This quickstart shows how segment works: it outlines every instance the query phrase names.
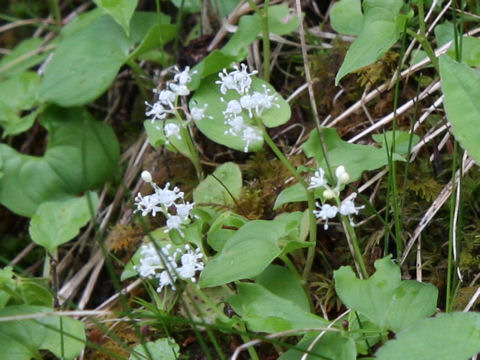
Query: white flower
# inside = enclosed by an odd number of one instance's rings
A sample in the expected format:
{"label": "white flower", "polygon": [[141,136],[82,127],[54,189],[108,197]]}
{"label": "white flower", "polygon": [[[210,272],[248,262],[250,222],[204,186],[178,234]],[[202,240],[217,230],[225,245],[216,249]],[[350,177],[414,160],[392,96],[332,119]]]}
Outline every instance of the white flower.
{"label": "white flower", "polygon": [[172,92],[179,96],[186,96],[190,94],[190,91],[186,85],[177,84],[173,83],[170,83],[169,86]]}
{"label": "white flower", "polygon": [[335,172],[338,182],[338,186],[342,184],[347,184],[350,179],[350,176],[343,165],[339,165],[341,166],[338,166]]}
{"label": "white flower", "polygon": [[261,130],[258,129],[253,127],[247,126],[243,131],[242,138],[245,142],[245,145],[244,152],[248,152],[248,149],[251,144],[257,142],[261,141],[263,138],[261,131]]}
{"label": "white flower", "polygon": [[252,110],[255,109],[256,105],[257,105],[254,98],[249,94],[244,94],[240,99],[240,103],[242,107],[243,108],[247,110],[248,112],[249,117],[252,118],[253,116]]}
{"label": "white flower", "polygon": [[251,76],[257,73],[257,71],[253,71],[250,73],[247,72],[247,67],[245,64],[241,64],[241,70],[236,64],[234,67],[235,70],[228,73],[225,67],[222,72],[218,74],[220,79],[215,83],[220,85],[220,90],[222,94],[226,94],[227,90],[233,90],[237,91],[241,95],[249,91],[252,80]]}
{"label": "white flower", "polygon": [[187,244],[185,248],[187,252],[181,256],[180,260],[182,265],[181,267],[177,268],[177,272],[180,278],[185,279],[189,279],[193,282],[195,282],[195,275],[196,271],[203,271],[204,265],[201,259],[203,256],[198,248],[193,252]]}
{"label": "white flower", "polygon": [[144,197],[139,193],[138,193],[134,200],[135,202],[136,210],[133,212],[141,212],[142,216],[146,216],[148,213],[152,212],[152,216],[155,216],[157,212],[163,212],[163,208],[160,206],[161,204],[159,201],[158,194],[155,193]]}
{"label": "white flower", "polygon": [[265,109],[269,109],[273,106],[280,108],[280,105],[273,102],[278,98],[274,95],[270,95],[271,90],[266,87],[266,85],[263,85],[264,91],[264,93],[257,92],[257,91],[252,94],[252,101],[255,105],[255,109],[256,113],[260,116],[263,112]]}
{"label": "white flower", "polygon": [[223,133],[228,134],[230,134],[234,136],[236,136],[240,135],[242,131],[245,127],[246,125],[244,119],[240,116],[236,116],[226,120],[225,124],[231,127]]}
{"label": "white flower", "polygon": [[195,204],[196,203],[190,203],[188,202],[184,204],[175,204],[176,210],[176,212],[179,217],[185,221],[189,218],[191,210],[192,210]]}
{"label": "white flower", "polygon": [[152,105],[151,105],[147,102],[145,102],[146,105],[151,108],[150,110],[146,112],[146,116],[150,117],[153,116],[150,121],[154,122],[156,120],[160,120],[164,119],[167,115],[168,114],[172,112],[171,110],[165,108],[160,102],[156,102]]}
{"label": "white flower", "polygon": [[[175,68],[176,73],[174,77],[174,81],[175,81],[180,85],[187,85],[192,80],[190,72],[190,67],[186,66],[184,70],[180,71],[178,67],[176,65]],[[196,71],[195,70],[192,74],[196,73]]]}
{"label": "white flower", "polygon": [[167,208],[173,205],[178,199],[182,199],[183,200],[184,193],[180,191],[179,187],[175,187],[171,190],[169,189],[170,185],[171,184],[167,182],[165,185],[164,189],[162,189],[158,187],[155,189],[155,193],[157,197],[158,202]]}
{"label": "white flower", "polygon": [[[164,130],[165,136],[169,139],[170,137],[175,136],[180,140],[181,139],[180,130],[181,130],[179,125],[170,122],[164,125]],[[167,139],[167,144],[168,142],[168,140]]]}
{"label": "white flower", "polygon": [[159,281],[159,286],[156,290],[157,292],[161,292],[165,286],[171,286],[172,290],[176,290],[174,283],[177,280],[176,271],[163,270],[160,274],[156,275]]}
{"label": "white flower", "polygon": [[174,107],[174,103],[176,99],[176,94],[173,92],[169,90],[163,90],[161,91],[160,91],[158,96],[159,102],[163,105],[168,105],[172,110]]}
{"label": "white flower", "polygon": [[351,216],[352,215],[357,215],[359,210],[363,209],[366,206],[360,206],[356,207],[354,203],[355,197],[356,199],[357,193],[353,194],[351,199],[347,200],[344,200],[341,204],[339,211],[341,215],[347,216],[349,220],[351,225],[354,226],[353,220]]}
{"label": "white flower", "polygon": [[[202,107],[192,107],[190,110],[191,117],[192,117],[194,121],[198,121],[202,120],[205,116],[204,114],[208,106],[208,104],[206,104]],[[209,118],[212,118],[210,115]]]}
{"label": "white flower", "polygon": [[322,187],[326,187],[327,185],[327,181],[325,178],[325,173],[323,169],[319,168],[310,179],[310,183],[308,189],[312,189]]}
{"label": "white flower", "polygon": [[317,201],[316,205],[321,208],[319,209],[321,210],[313,210],[313,214],[317,217],[315,218],[320,218],[325,221],[324,228],[326,231],[328,228],[328,219],[333,218],[337,215],[338,211],[338,210],[337,206],[333,206],[328,204],[320,205]]}
{"label": "white flower", "polygon": [[239,101],[237,100],[231,100],[227,103],[227,107],[225,111],[222,113],[228,117],[230,116],[234,116],[240,114],[242,111],[242,107]]}
{"label": "white flower", "polygon": [[151,173],[147,171],[142,171],[141,176],[142,180],[148,183],[152,183],[153,181]]}
{"label": "white flower", "polygon": [[166,233],[172,230],[177,230],[180,234],[183,238],[185,236],[184,235],[181,229],[182,225],[184,224],[184,220],[178,215],[175,215],[167,214],[167,219],[166,224],[167,228],[164,232]]}

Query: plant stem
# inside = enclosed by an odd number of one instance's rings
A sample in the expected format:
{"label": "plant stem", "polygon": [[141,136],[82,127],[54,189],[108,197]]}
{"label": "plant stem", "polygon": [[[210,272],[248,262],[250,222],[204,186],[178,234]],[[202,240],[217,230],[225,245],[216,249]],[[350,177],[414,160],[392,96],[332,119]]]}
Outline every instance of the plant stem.
{"label": "plant stem", "polygon": [[[361,275],[362,275],[363,279],[368,279],[368,274],[362,253],[359,246],[357,237],[355,231],[347,216],[341,215],[341,219],[343,223],[345,228],[346,228],[352,244],[355,258],[356,258],[359,265]],[[340,206],[340,202],[337,198],[338,206]]]}
{"label": "plant stem", "polygon": [[261,9],[257,6],[253,0],[248,0],[248,2],[258,15],[260,17],[262,29],[263,57],[263,79],[268,82],[270,81],[270,54],[271,52],[269,36],[269,27],[268,12],[269,4],[270,0],[265,0],[263,8]]}
{"label": "plant stem", "polygon": [[452,293],[453,271],[453,241],[454,233],[453,233],[455,226],[454,227],[455,207],[456,187],[455,176],[457,169],[457,164],[458,145],[457,141],[454,141],[453,157],[452,162],[451,176],[452,186],[450,202],[450,210],[449,233],[448,249],[447,268],[446,291],[446,306],[445,311],[449,313],[452,309],[452,301],[451,297]]}
{"label": "plant stem", "polygon": [[[278,158],[295,178],[304,188],[306,193],[308,206],[309,218],[309,241],[316,245],[317,231],[316,219],[313,213],[315,206],[314,192],[308,189],[308,185],[298,171],[294,167],[283,153],[277,146],[266,130],[260,118],[255,117],[256,124],[262,131],[264,140]],[[315,254],[315,246],[310,246],[307,252],[307,257],[302,277],[305,282],[309,277],[313,263]]]}

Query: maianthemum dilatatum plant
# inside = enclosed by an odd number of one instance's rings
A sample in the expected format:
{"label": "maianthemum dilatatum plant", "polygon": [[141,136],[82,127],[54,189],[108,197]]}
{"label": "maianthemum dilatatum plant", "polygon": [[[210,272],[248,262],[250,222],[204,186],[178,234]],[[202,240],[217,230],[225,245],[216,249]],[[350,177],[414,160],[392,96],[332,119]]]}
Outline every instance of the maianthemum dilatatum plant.
{"label": "maianthemum dilatatum plant", "polygon": [[[232,351],[233,360],[245,349],[252,360],[265,357],[256,344],[269,341],[281,360],[292,359],[470,359],[480,352],[480,315],[475,312],[452,312],[462,275],[458,266],[458,222],[463,172],[479,159],[480,42],[476,36],[479,5],[471,1],[333,0],[323,14],[318,10],[319,2],[221,1],[159,1],[146,5],[134,0],[94,0],[62,18],[70,4],[50,0],[50,18],[39,21],[39,31],[10,50],[3,48],[0,63],[0,124],[5,141],[0,146],[0,203],[13,213],[28,218],[28,235],[44,252],[42,278],[25,277],[16,259],[0,271],[0,356],[10,360],[88,358],[93,348],[115,359],[185,359],[192,331],[205,357],[225,359],[223,333],[240,337],[244,344]],[[405,204],[409,165],[421,147],[443,129],[452,133],[451,185],[434,204],[451,197],[444,298],[432,284],[407,279],[412,272],[406,259],[415,241],[406,241]],[[151,146],[182,155],[192,163],[196,176],[189,189],[175,176],[158,183],[155,160],[140,170],[137,158],[124,171],[115,115],[124,79],[136,84],[145,110],[142,122]],[[373,125],[346,142],[329,121],[321,123],[316,112],[315,96],[310,66],[329,53],[338,55],[335,42],[324,46],[324,39],[346,39],[345,56],[331,85],[339,86],[335,99],[355,88],[352,74],[359,74],[370,81],[356,110],[362,108]],[[289,174],[267,216],[253,219],[241,210],[252,184],[242,159],[262,151],[279,161]],[[129,262],[122,260],[103,236],[115,210],[104,202],[111,195],[119,204],[137,173],[147,189],[132,195],[133,223],[142,225],[147,234]],[[313,114],[305,116],[302,133],[293,147],[273,134],[289,131],[293,101],[303,90],[285,96],[273,74],[300,74],[303,67]],[[322,237],[335,233],[336,245],[351,252],[337,263],[354,263],[331,270],[331,297],[338,298],[336,310],[318,309],[316,265],[331,266],[322,248]],[[418,84],[414,120],[430,92],[441,92],[426,113],[440,109],[441,127],[423,128],[424,117],[399,131],[399,119],[410,107],[400,105],[407,77]],[[184,37],[190,41],[212,25],[205,21],[213,10],[219,14],[216,23],[223,25],[202,60],[183,66],[177,65]],[[67,307],[84,309],[105,263],[115,293],[94,311],[65,311]],[[392,114],[376,122],[367,110],[373,88],[380,94],[390,88],[394,97]],[[384,224],[383,235],[383,254],[367,261],[366,222],[373,218]],[[389,174],[385,187],[379,182],[374,192],[385,192],[385,209],[375,209],[361,188],[367,181],[367,171]],[[208,141],[217,148],[228,149],[233,160],[219,164],[206,161],[201,144]],[[64,249],[73,257],[87,248],[95,249],[86,266],[79,271],[63,262]],[[120,338],[121,326],[109,328],[112,318],[122,318],[136,342],[129,344]],[[385,77],[380,64],[394,58],[395,74],[382,86],[374,82]],[[150,300],[137,297],[133,306],[126,296],[138,283],[144,285]],[[0,15],[14,25],[1,26],[0,33],[33,22]],[[27,151],[37,134],[48,134],[39,151]],[[103,309],[117,299],[122,303],[122,315]],[[389,130],[373,135],[370,143],[361,137],[392,122]],[[114,340],[127,355],[118,355],[104,342]],[[94,268],[82,296],[74,293]],[[316,26],[305,34],[302,15]],[[184,26],[198,19],[198,25],[186,36]],[[162,69],[152,81],[149,64]],[[466,310],[472,307],[479,295],[476,289]],[[316,12],[302,14],[301,3]],[[155,6],[157,11],[141,11],[136,8]],[[122,292],[120,281],[133,280]],[[286,71],[279,59],[294,65]],[[273,39],[279,45],[273,51],[270,44]],[[172,8],[172,17],[161,12]],[[222,42],[229,30],[236,32]],[[122,266],[120,280],[114,273]],[[148,230],[148,224],[164,224]],[[104,335],[96,339],[94,328]],[[106,107],[105,122],[99,119]],[[447,135],[439,146],[450,141]],[[108,318],[83,318],[92,315]]]}

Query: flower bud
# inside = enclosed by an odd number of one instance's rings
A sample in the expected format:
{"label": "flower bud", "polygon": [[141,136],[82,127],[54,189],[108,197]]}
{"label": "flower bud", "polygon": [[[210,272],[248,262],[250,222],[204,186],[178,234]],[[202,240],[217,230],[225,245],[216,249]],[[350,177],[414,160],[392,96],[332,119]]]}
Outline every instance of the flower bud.
{"label": "flower bud", "polygon": [[144,179],[142,180],[148,183],[152,183],[153,180],[152,177],[151,173],[147,171],[143,171],[141,174],[141,178]]}
{"label": "flower bud", "polygon": [[326,189],[323,193],[323,197],[327,200],[334,198],[335,198],[337,194],[332,190],[330,189]]}
{"label": "flower bud", "polygon": [[350,176],[343,165],[342,165],[338,167],[337,168],[335,172],[335,173],[338,180],[339,184],[346,184],[349,182],[350,178]]}

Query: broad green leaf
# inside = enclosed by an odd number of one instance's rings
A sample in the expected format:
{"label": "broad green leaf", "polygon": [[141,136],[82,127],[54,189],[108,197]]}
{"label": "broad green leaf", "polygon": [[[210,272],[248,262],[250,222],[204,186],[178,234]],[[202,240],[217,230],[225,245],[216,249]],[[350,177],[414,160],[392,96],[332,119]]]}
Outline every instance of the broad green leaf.
{"label": "broad green leaf", "polygon": [[209,261],[200,276],[200,287],[206,287],[216,286],[242,279],[251,278],[258,275],[278,256],[282,253],[281,245],[292,233],[298,232],[298,227],[301,220],[301,213],[291,213],[271,221],[263,220],[257,220],[251,221],[244,225],[232,236],[228,239],[221,252]]}
{"label": "broad green leaf", "polygon": [[[475,37],[462,37],[461,58],[462,63],[466,64],[473,67],[480,67],[480,39]],[[455,48],[453,44],[448,51],[447,54],[454,58],[455,58]]]}
{"label": "broad green leaf", "polygon": [[439,48],[448,42],[454,39],[454,32],[455,34],[453,22],[448,21],[446,21],[442,23],[435,26],[434,31],[437,44],[436,48]]}
{"label": "broad green leaf", "polygon": [[[308,359],[316,359],[355,360],[357,354],[354,340],[346,334],[338,332],[326,332],[309,353]],[[279,357],[278,360],[300,360],[313,341],[318,337],[319,332],[311,333],[306,334],[296,346],[296,347],[304,350],[303,352],[296,349],[290,349]]]}
{"label": "broad green leaf", "polygon": [[[286,188],[282,190],[276,199],[274,206],[274,211],[283,205],[293,202],[307,201],[307,194],[304,187],[299,183],[293,185]],[[315,198],[324,200],[323,193],[324,189],[320,188],[319,189],[315,189],[314,194],[315,192]]]}
{"label": "broad green leaf", "polygon": [[441,83],[444,96],[444,105],[447,115],[448,120],[452,125],[452,132],[457,140],[473,159],[480,162],[480,144],[478,140],[480,137],[480,127],[477,125],[480,117],[480,85],[480,72],[456,61],[452,59],[447,55],[442,55],[439,62]]}
{"label": "broad green leaf", "polygon": [[406,281],[402,281],[400,286],[394,292],[393,297],[390,303],[387,315],[387,327],[395,332],[397,332],[413,324],[418,320],[435,314],[437,304],[438,290],[433,284],[426,284],[411,280]]}
{"label": "broad green leaf", "polygon": [[330,23],[333,29],[339,33],[353,35],[357,35],[361,32],[364,18],[362,13],[360,0],[341,0],[338,2],[334,3],[331,9],[330,14]]}
{"label": "broad green leaf", "polygon": [[[395,133],[395,153],[399,154],[404,155],[408,154],[409,147],[412,148],[420,141],[420,137],[416,134],[411,134],[407,132],[396,130]],[[383,134],[373,134],[372,137],[375,141],[383,146],[385,149],[388,143],[389,151],[391,151],[393,143],[393,131],[388,131]]]}
{"label": "broad green leaf", "polygon": [[227,240],[241,227],[245,224],[248,220],[242,216],[229,211],[227,211],[220,214],[215,220],[212,224],[208,231],[207,236],[207,242],[216,252],[221,251]]}
{"label": "broad green leaf", "polygon": [[400,269],[392,261],[389,256],[375,262],[376,272],[369,279],[365,280],[358,279],[350,266],[346,267],[342,267],[334,272],[335,288],[338,295],[344,304],[349,308],[359,312],[364,315],[380,327],[386,326],[387,316],[387,312],[392,298],[396,290],[401,285],[401,278]]}
{"label": "broad green leaf", "polygon": [[[389,163],[385,150],[371,145],[365,145],[351,144],[341,139],[333,128],[323,128],[323,132],[328,152],[328,159],[333,171],[340,165],[344,165],[350,176],[350,180],[354,181],[358,179],[364,171],[377,169]],[[320,137],[316,129],[311,132],[308,140],[303,146],[303,150],[308,157],[314,157],[320,167],[326,169],[326,164],[323,157],[321,146]],[[395,161],[405,161],[399,154],[394,153],[392,159]]]}
{"label": "broad green leaf", "polygon": [[401,281],[399,267],[392,262],[389,256],[375,262],[376,273],[366,280],[361,280],[357,278],[350,267],[342,267],[334,273],[337,293],[346,306],[362,314],[382,329],[388,330],[399,331],[413,324],[423,318],[433,315],[436,310],[438,291],[433,285],[412,281]]}
{"label": "broad green leaf", "polygon": [[110,86],[127,57],[130,45],[129,41],[121,27],[120,27],[110,16],[106,15],[96,19],[88,26],[62,39],[54,52],[52,59],[46,68],[43,80],[39,90],[39,95],[43,101],[53,102],[62,106],[68,107],[81,105],[91,102],[101,95]]}
{"label": "broad green leaf", "polygon": [[301,279],[297,279],[288,269],[277,265],[270,265],[259,275],[255,278],[255,282],[262,286],[273,294],[280,297],[291,301],[304,311],[308,312],[310,309],[309,301],[301,284]]}
{"label": "broad green leaf", "polygon": [[[259,15],[256,12],[255,14],[242,16],[239,22],[237,31],[221,50],[229,54],[241,56],[245,58],[247,54],[247,48],[262,33],[262,22]],[[290,33],[298,28],[298,21],[297,16],[290,11],[287,5],[283,4],[282,5],[270,6],[268,10],[269,32],[279,35],[284,35]]]}
{"label": "broad green leaf", "polygon": [[348,50],[343,63],[336,76],[335,82],[336,86],[344,76],[352,72],[370,64],[379,59],[395,44],[399,37],[400,31],[397,24],[399,11],[403,5],[403,0],[366,0],[363,2],[364,20],[362,28],[357,38]]}
{"label": "broad green leaf", "polygon": [[0,179],[0,202],[16,214],[31,217],[41,203],[79,195],[87,190],[98,188],[118,171],[117,164],[119,157],[119,145],[115,135],[110,126],[104,123],[95,121],[87,111],[80,108],[66,109],[51,107],[42,115],[41,124],[49,131],[49,142],[45,153],[42,157],[32,156],[22,154],[5,144],[0,144],[0,156],[3,175]]}
{"label": "broad green leaf", "polygon": [[439,314],[434,318],[430,318],[424,319],[418,322],[413,326],[405,329],[396,334],[395,338],[387,342],[377,351],[375,359],[380,360],[402,360],[406,359],[425,360],[466,360],[480,352],[480,314],[472,312],[468,313],[457,313]]}
{"label": "broad green leaf", "polygon": [[4,56],[0,61],[0,78],[21,73],[30,68],[42,62],[48,55],[49,51],[40,52],[36,51],[43,43],[43,38],[31,38],[22,41],[7,55]]}
{"label": "broad green leaf", "polygon": [[129,36],[130,30],[130,20],[138,3],[138,0],[93,0],[96,5],[106,11],[110,15],[111,15],[116,22],[122,27],[125,32],[127,36]]}
{"label": "broad green leaf", "polygon": [[79,232],[80,228],[84,226],[94,215],[98,201],[96,193],[90,192],[81,197],[75,197],[65,200],[59,200],[42,203],[38,208],[31,220],[29,228],[29,232],[34,242],[46,248],[48,252],[53,253],[57,247],[67,242],[75,237]]}
{"label": "broad green leaf", "polygon": [[[223,113],[229,100],[235,99],[239,100],[240,96],[234,91],[228,91],[226,95],[222,96],[219,89],[219,85],[214,82],[218,80],[218,75],[213,75],[203,80],[190,102],[190,107],[195,106],[202,107],[208,103],[204,118],[200,121],[196,121],[196,125],[202,133],[212,140],[218,143],[240,151],[245,151],[246,143],[240,136],[236,136],[225,132],[231,127],[225,124],[225,119]],[[266,127],[273,127],[281,125],[285,123],[290,119],[291,111],[288,104],[275,90],[271,85],[256,77],[252,77],[252,82],[251,91],[255,91],[264,92],[264,86],[270,90],[272,95],[277,97],[276,102],[279,106],[274,106],[262,112],[261,119]],[[262,148],[263,140],[249,144],[248,151],[257,151]],[[246,122],[251,126],[256,127],[253,120],[249,118],[245,109],[243,116]],[[222,102],[221,98],[225,99]]]}
{"label": "broad green leaf", "polygon": [[130,54],[129,59],[134,59],[147,52],[153,49],[161,46],[165,44],[171,40],[177,35],[178,27],[173,24],[157,24],[151,27],[136,49]]}
{"label": "broad green leaf", "polygon": [[129,360],[145,360],[149,359],[164,360],[174,360],[179,358],[180,352],[180,348],[174,339],[165,338],[161,338],[153,342],[147,342],[144,344],[140,344],[134,347],[132,353],[129,358]]}
{"label": "broad green leaf", "polygon": [[310,328],[314,327],[323,328],[328,325],[328,321],[320,317],[306,311],[293,302],[274,294],[259,284],[253,283],[237,283],[237,288],[238,294],[231,297],[227,300],[234,309],[242,318],[242,320],[246,322],[248,327],[251,331],[272,333],[295,329]]}
{"label": "broad green leaf", "polygon": [[33,107],[38,104],[36,93],[41,80],[38,74],[29,70],[12,76],[5,80],[0,82],[0,124],[4,130],[3,137],[16,134],[31,127],[37,114],[36,112],[31,116],[21,117],[21,112],[25,110],[29,110]]}
{"label": "broad green leaf", "polygon": [[242,186],[242,177],[240,169],[236,163],[228,162],[223,164],[214,171],[212,175],[207,176],[195,189],[193,192],[193,197],[194,201],[197,205],[204,204],[230,205],[234,203],[232,196],[236,199],[239,197]]}
{"label": "broad green leaf", "polygon": [[[78,355],[84,349],[86,340],[83,323],[68,317],[48,316],[34,319],[20,320],[0,322],[0,347],[2,350],[2,357],[11,360],[28,360],[34,357],[41,358],[39,350],[48,350],[58,357],[66,359],[72,359]],[[28,305],[17,305],[6,307],[0,311],[0,318],[2,317],[45,313],[55,311],[51,308]]]}

